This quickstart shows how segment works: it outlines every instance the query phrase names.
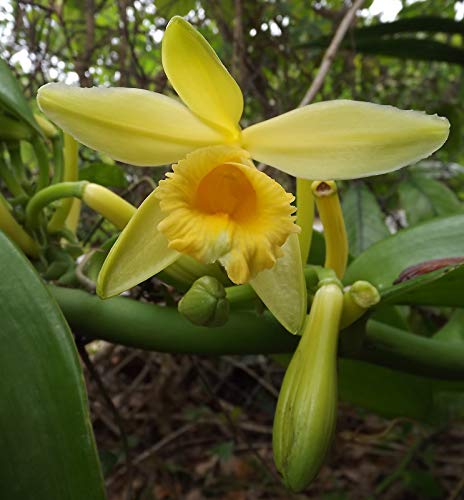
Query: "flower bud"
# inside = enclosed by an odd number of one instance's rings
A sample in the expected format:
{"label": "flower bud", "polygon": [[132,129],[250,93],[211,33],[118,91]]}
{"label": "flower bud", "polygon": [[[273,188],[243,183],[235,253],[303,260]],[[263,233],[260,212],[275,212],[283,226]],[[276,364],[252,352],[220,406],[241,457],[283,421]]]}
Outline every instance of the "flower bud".
{"label": "flower bud", "polygon": [[343,329],[355,322],[365,314],[368,309],[379,303],[381,299],[380,294],[374,285],[366,281],[361,280],[355,282],[344,294],[344,299],[343,310],[340,322],[340,329]]}
{"label": "flower bud", "polygon": [[216,278],[209,276],[203,276],[195,281],[191,287],[178,304],[178,311],[191,322],[200,326],[207,326],[212,327],[221,326],[227,322],[229,311],[229,304],[224,287]]}
{"label": "flower bud", "polygon": [[320,219],[324,229],[324,237],[326,249],[326,253],[324,267],[333,269],[341,280],[345,272],[349,254],[347,235],[337,187],[335,181],[313,181],[312,188]]}
{"label": "flower bud", "polygon": [[335,284],[328,284],[323,286],[316,292],[312,306],[304,328],[302,337],[286,372],[278,400],[273,430],[273,445],[276,467],[283,476],[286,486],[296,493],[307,487],[316,476],[325,459],[334,435],[337,410],[337,382],[336,365],[337,343],[340,317],[343,305],[343,295],[340,287]]}
{"label": "flower bud", "polygon": [[34,113],[34,117],[36,121],[40,127],[45,136],[50,139],[56,137],[59,133],[57,128],[48,120],[42,116],[36,113]]}

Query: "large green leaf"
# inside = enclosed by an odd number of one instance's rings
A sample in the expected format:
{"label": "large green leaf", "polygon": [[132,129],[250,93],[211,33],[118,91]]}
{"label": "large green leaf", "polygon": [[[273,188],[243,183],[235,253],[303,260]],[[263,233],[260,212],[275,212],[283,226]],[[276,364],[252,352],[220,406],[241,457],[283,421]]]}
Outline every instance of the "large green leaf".
{"label": "large green leaf", "polygon": [[464,382],[440,380],[399,372],[391,369],[356,360],[339,359],[339,393],[341,400],[349,402],[389,418],[404,417],[411,418],[428,423],[441,423],[452,418],[462,418],[464,414]]}
{"label": "large green leaf", "polygon": [[356,256],[366,249],[374,243],[389,236],[389,232],[385,222],[385,218],[377,202],[375,197],[363,182],[350,183],[350,186],[344,195],[342,204],[351,256]]}
{"label": "large green leaf", "polygon": [[457,33],[464,34],[464,26],[462,22],[450,18],[433,16],[416,16],[411,18],[401,19],[393,22],[385,23],[381,23],[370,26],[363,27],[353,30],[353,35],[357,38],[371,39],[381,37],[387,35],[396,35],[400,33],[426,32],[439,33],[447,33],[452,34]]}
{"label": "large green leaf", "polygon": [[436,340],[447,342],[451,342],[464,343],[464,309],[457,309],[451,316],[446,325],[439,330],[433,337]]}
{"label": "large green leaf", "polygon": [[16,79],[12,73],[6,62],[0,59],[0,109],[3,108],[16,117],[24,121],[33,129],[38,133],[42,134],[41,130],[34,117]]}
{"label": "large green leaf", "polygon": [[79,170],[79,180],[85,180],[108,187],[117,187],[122,188],[127,186],[128,182],[121,166],[116,164],[109,164],[101,162],[89,164]]}
{"label": "large green leaf", "polygon": [[464,264],[455,264],[421,275],[383,290],[382,291],[382,300],[394,304],[414,304],[457,307],[464,307]]}
{"label": "large green leaf", "polygon": [[405,59],[428,61],[438,61],[464,65],[464,50],[456,46],[451,45],[433,40],[425,39],[419,39],[407,37],[387,39],[377,39],[361,40],[356,43],[356,51],[364,54],[377,55],[381,55]]}
{"label": "large green leaf", "polygon": [[464,256],[464,214],[459,214],[452,216],[432,219],[417,226],[403,230],[373,245],[359,256],[350,264],[345,277],[345,282],[350,283],[361,279],[368,280],[381,289],[391,286],[393,282],[405,268],[432,259]]}
{"label": "large green leaf", "polygon": [[2,347],[0,351],[0,487],[2,499],[15,500],[33,499],[38,500],[100,500],[104,498],[102,478],[90,422],[82,373],[71,334],[62,314],[35,271],[18,249],[0,231],[0,338]]}
{"label": "large green leaf", "polygon": [[399,188],[400,204],[406,213],[409,224],[413,225],[419,222],[433,217],[451,214],[461,210],[461,205],[455,194],[449,188],[439,181],[432,179],[418,173],[413,173],[401,183]]}

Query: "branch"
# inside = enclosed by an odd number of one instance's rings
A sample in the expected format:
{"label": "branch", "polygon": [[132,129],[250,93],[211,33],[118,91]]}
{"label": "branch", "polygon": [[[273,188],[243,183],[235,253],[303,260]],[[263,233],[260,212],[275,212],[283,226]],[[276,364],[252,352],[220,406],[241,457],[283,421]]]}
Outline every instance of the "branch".
{"label": "branch", "polygon": [[334,59],[339,46],[351,25],[358,9],[362,6],[364,0],[356,0],[351,7],[346,13],[341,22],[326,52],[325,53],[316,77],[300,103],[299,107],[305,106],[311,102],[319,91],[330,68]]}

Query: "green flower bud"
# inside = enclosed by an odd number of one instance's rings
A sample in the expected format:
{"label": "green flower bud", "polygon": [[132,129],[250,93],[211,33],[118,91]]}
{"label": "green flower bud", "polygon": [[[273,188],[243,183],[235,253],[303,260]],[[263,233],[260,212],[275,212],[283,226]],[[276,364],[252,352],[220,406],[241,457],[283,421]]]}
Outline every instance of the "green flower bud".
{"label": "green flower bud", "polygon": [[224,287],[216,278],[209,276],[203,276],[195,281],[191,287],[178,304],[178,311],[191,322],[200,326],[207,326],[211,327],[222,326],[227,322],[229,313],[229,305]]}
{"label": "green flower bud", "polygon": [[360,280],[355,282],[344,294],[344,298],[343,311],[340,323],[340,329],[343,329],[350,325],[363,316],[368,309],[379,303],[381,298],[379,293],[375,286],[368,282]]}
{"label": "green flower bud", "polygon": [[47,138],[53,138],[59,135],[58,129],[51,123],[51,122],[41,115],[34,113],[34,117],[37,122],[39,125],[42,131]]}
{"label": "green flower bud", "polygon": [[311,310],[306,322],[301,339],[286,372],[278,400],[273,430],[273,447],[276,467],[283,476],[285,485],[297,493],[307,487],[316,476],[325,459],[334,435],[337,410],[337,385],[336,362],[338,330],[343,304],[343,294],[339,285],[330,283],[319,288],[315,295]]}

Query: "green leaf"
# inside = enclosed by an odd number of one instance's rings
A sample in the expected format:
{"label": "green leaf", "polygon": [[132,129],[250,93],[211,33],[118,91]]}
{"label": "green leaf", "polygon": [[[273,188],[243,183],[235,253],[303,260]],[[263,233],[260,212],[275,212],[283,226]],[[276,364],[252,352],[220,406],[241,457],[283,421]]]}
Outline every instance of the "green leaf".
{"label": "green leaf", "polygon": [[455,194],[449,188],[439,181],[432,179],[418,173],[412,173],[406,180],[402,181],[399,188],[400,204],[405,210],[409,224],[413,225],[419,222],[433,217],[452,214],[462,209],[461,205]]}
{"label": "green leaf", "polygon": [[14,116],[24,121],[34,130],[42,136],[42,132],[34,117],[14,75],[13,74],[5,61],[0,58],[0,107],[5,109]]}
{"label": "green leaf", "polygon": [[86,180],[90,182],[102,185],[106,187],[116,187],[123,188],[127,186],[128,182],[126,178],[122,167],[116,164],[111,164],[100,162],[102,163],[93,163],[80,169],[79,174],[79,180]]}
{"label": "green leaf", "polygon": [[430,378],[408,374],[362,361],[340,359],[338,367],[339,375],[339,392],[341,400],[360,406],[388,418],[405,417],[428,423],[438,424],[453,418],[458,418],[464,416],[464,382],[441,381]]}
{"label": "green leaf", "polygon": [[348,190],[344,195],[342,205],[351,255],[355,257],[374,243],[389,236],[389,232],[385,222],[385,218],[379,206],[375,197],[363,182],[350,183]]}
{"label": "green leaf", "polygon": [[399,33],[427,32],[438,33],[447,33],[451,34],[456,33],[464,34],[464,27],[463,23],[446,17],[430,16],[416,16],[411,18],[403,19],[392,22],[377,24],[360,28],[353,30],[353,35],[357,38],[367,38],[369,39],[381,37],[387,35],[395,35]]}
{"label": "green leaf", "polygon": [[456,46],[428,39],[419,39],[407,37],[387,39],[379,39],[359,40],[356,45],[356,51],[363,54],[380,55],[404,59],[447,62],[455,64],[464,65],[464,50]]}
{"label": "green leaf", "polygon": [[14,245],[0,231],[0,297],[0,337],[2,347],[0,351],[0,373],[2,382],[0,386],[0,427],[1,431],[0,478],[2,497],[9,500],[23,500],[27,498],[38,500],[104,500],[104,489],[89,416],[83,377],[72,336],[61,312],[31,265]]}
{"label": "green leaf", "polygon": [[416,304],[436,306],[464,307],[464,272],[464,264],[454,264],[416,277],[383,290],[381,294],[383,301],[395,304]]}
{"label": "green leaf", "polygon": [[350,283],[361,279],[369,281],[380,289],[390,286],[405,268],[432,259],[451,257],[459,257],[464,255],[464,214],[459,214],[452,216],[433,219],[414,227],[403,230],[373,245],[354,260],[349,266],[344,281]]}
{"label": "green leaf", "polygon": [[464,342],[464,309],[457,309],[451,316],[446,325],[439,330],[433,337],[434,339],[447,342],[455,342],[460,343]]}

